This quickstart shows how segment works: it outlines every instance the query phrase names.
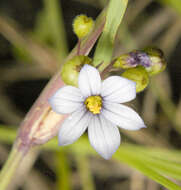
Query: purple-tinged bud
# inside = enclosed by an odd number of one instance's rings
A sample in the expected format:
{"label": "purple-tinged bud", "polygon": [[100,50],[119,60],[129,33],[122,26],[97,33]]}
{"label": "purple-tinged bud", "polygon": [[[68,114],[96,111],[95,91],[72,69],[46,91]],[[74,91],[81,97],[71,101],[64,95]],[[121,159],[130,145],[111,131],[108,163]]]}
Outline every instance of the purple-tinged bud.
{"label": "purple-tinged bud", "polygon": [[113,65],[114,68],[118,68],[127,69],[135,66],[131,63],[135,60],[128,54],[124,54],[122,55],[116,59]]}
{"label": "purple-tinged bud", "polygon": [[148,55],[150,60],[151,60],[151,63],[149,67],[145,67],[145,68],[150,76],[155,75],[163,71],[166,67],[166,60],[165,60],[163,52],[160,49],[156,48],[152,48],[148,47],[150,48],[145,48],[144,50],[147,55]]}
{"label": "purple-tinged bud", "polygon": [[131,52],[127,54],[124,54],[117,58],[114,63],[113,66],[115,68],[119,68],[126,69],[133,68],[137,66],[143,66],[146,70],[150,76],[157,74],[163,71],[166,67],[166,62],[164,58],[163,53],[162,51],[156,48],[147,48],[143,50],[136,50]]}
{"label": "purple-tinged bud", "polygon": [[113,67],[118,68],[126,69],[135,67],[139,65],[146,67],[149,67],[151,63],[151,61],[149,57],[145,52],[136,50],[131,52],[130,53],[121,55],[121,56],[116,59],[113,65]]}
{"label": "purple-tinged bud", "polygon": [[43,144],[48,141],[55,136],[56,136],[63,120],[68,116],[66,115],[62,115],[58,114],[53,111],[52,110],[48,102],[48,99],[60,88],[64,86],[64,84],[61,79],[59,72],[51,81],[40,97],[37,100],[30,110],[21,124],[17,138],[18,145],[20,149],[24,152],[28,151],[28,149],[32,146],[36,145]]}

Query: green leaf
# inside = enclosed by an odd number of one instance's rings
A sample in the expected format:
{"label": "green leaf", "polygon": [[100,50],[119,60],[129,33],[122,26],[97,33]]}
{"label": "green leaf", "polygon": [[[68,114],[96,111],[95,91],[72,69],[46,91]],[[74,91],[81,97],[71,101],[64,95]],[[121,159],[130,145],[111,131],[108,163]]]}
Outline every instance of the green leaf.
{"label": "green leaf", "polygon": [[163,159],[167,161],[172,161],[177,163],[181,163],[181,151],[173,149],[160,148],[154,147],[149,147],[149,146],[147,147],[138,145],[128,144],[124,144],[124,148],[125,147],[133,151],[138,151],[141,153],[139,154],[144,154],[145,156],[145,154],[149,156],[153,156],[155,158]]}
{"label": "green leaf", "polygon": [[47,22],[47,28],[49,28],[49,31],[56,48],[59,53],[62,54],[63,59],[67,54],[68,50],[67,46],[65,28],[64,30],[64,25],[62,13],[60,6],[60,1],[56,0],[44,0],[45,5],[45,9]]}
{"label": "green leaf", "polygon": [[[180,179],[181,166],[180,165],[176,163],[163,160],[156,158],[154,158],[154,154],[149,153],[148,155],[147,152],[147,147],[143,147],[136,145],[132,145],[122,144],[118,150],[114,155],[113,158],[126,164],[133,168],[135,168],[146,176],[150,178],[159,183],[165,187],[171,190],[181,190],[181,187],[176,184],[164,176],[172,177],[176,179]],[[96,154],[95,153],[95,152],[89,143],[87,137],[83,136],[75,143],[70,146],[66,147],[66,150],[74,153],[78,155]],[[166,152],[174,157],[174,152],[173,150],[173,154],[168,150]],[[52,143],[55,143],[55,141],[52,141]],[[55,144],[51,145],[55,146]],[[178,152],[175,153],[178,154]]]}
{"label": "green leaf", "polygon": [[[179,179],[180,170],[180,166],[176,164],[170,162],[168,165],[168,162],[162,161],[163,163],[161,166],[161,161],[153,158],[152,159],[150,155],[148,156],[144,156],[144,154],[140,152],[140,153],[136,151],[136,155],[134,147],[141,147],[135,145],[133,146],[129,145],[130,149],[129,149],[127,145],[122,144],[118,150],[113,157],[117,160],[125,163],[141,172],[148,177],[159,183],[165,187],[172,190],[181,190],[181,187],[180,187],[176,184],[170,180],[165,177],[167,175],[172,177],[175,176]],[[70,147],[73,152],[79,155],[82,154],[91,154],[96,152],[90,147],[90,145],[87,139],[83,137]],[[179,166],[179,169],[175,171],[177,165],[178,166]],[[147,150],[146,146],[144,149]]]}
{"label": "green leaf", "polygon": [[173,8],[180,14],[181,14],[181,0],[157,0],[163,4]]}
{"label": "green leaf", "polygon": [[152,166],[153,169],[158,172],[164,175],[165,176],[174,177],[172,178],[177,179],[181,180],[181,164],[171,160],[166,160],[164,156],[159,158],[158,158],[156,154],[149,154],[147,148],[148,147],[145,147],[141,149],[137,146],[137,147],[133,145],[126,146],[128,145],[121,147],[121,150],[123,150],[123,149],[127,151],[131,154],[132,154],[136,151],[137,154],[134,154],[134,158],[142,162],[148,166]]}
{"label": "green leaf", "polygon": [[24,62],[25,63],[30,63],[31,65],[32,61],[32,58],[28,51],[20,46],[16,45],[14,46],[12,46],[12,51],[16,59]]}
{"label": "green leaf", "polygon": [[107,11],[106,20],[102,35],[101,36],[98,42],[98,43],[94,57],[93,64],[96,66],[103,62],[105,63],[101,65],[100,70],[103,70],[111,61],[114,45],[115,38],[117,31],[125,13],[127,6],[128,0],[110,0]]}
{"label": "green leaf", "polygon": [[82,190],[95,190],[95,187],[92,174],[91,173],[88,157],[85,155],[76,154],[76,158],[75,161],[76,159],[77,168],[79,175],[82,187]]}
{"label": "green leaf", "polygon": [[72,189],[71,184],[71,169],[68,161],[66,152],[61,150],[60,148],[60,150],[56,152],[55,157],[55,164],[56,180],[56,186],[57,188],[55,189],[59,190],[61,189],[64,190],[70,190]]}
{"label": "green leaf", "polygon": [[11,129],[14,128],[9,126],[0,125],[0,142],[11,144],[9,143],[13,143],[13,142],[16,138],[17,133],[15,129]]}
{"label": "green leaf", "polygon": [[149,164],[149,165],[144,162],[144,158],[141,162],[139,159],[137,159],[135,155],[139,153],[135,152],[130,153],[130,152],[125,150],[121,148],[117,151],[117,152],[114,157],[115,158],[118,160],[123,162],[134,168],[135,168],[141,172],[148,177],[149,177],[155,181],[159,183],[165,187],[171,190],[181,190],[181,187],[176,184],[170,180],[165,177],[155,170],[155,167]]}
{"label": "green leaf", "polygon": [[54,0],[48,1],[50,0],[44,0],[44,8],[38,15],[35,29],[33,35],[36,38],[47,45],[52,46],[57,53],[57,57],[58,56],[60,61],[65,58],[68,52],[67,44],[66,40],[66,36],[62,12],[59,1],[58,0]]}
{"label": "green leaf", "polygon": [[[181,179],[181,164],[180,166],[181,161],[180,159],[181,155],[181,151],[175,150],[170,150],[162,148],[153,148],[136,145],[128,144],[121,144],[119,150],[114,154],[113,158],[126,164],[131,167],[136,169],[148,177],[159,183],[165,187],[171,190],[181,190],[181,187],[174,183],[170,180],[165,177],[166,176],[171,177],[175,179]],[[73,153],[77,155],[77,156],[82,155],[94,155],[96,154],[95,150],[91,147],[89,142],[87,136],[83,136],[75,143],[70,146],[62,147],[62,149]],[[5,128],[5,126],[0,126],[0,138],[1,142],[8,143],[13,142],[16,136],[16,131],[12,129]],[[54,138],[50,141],[41,147],[45,149],[57,151],[61,148],[58,145],[57,139]]]}

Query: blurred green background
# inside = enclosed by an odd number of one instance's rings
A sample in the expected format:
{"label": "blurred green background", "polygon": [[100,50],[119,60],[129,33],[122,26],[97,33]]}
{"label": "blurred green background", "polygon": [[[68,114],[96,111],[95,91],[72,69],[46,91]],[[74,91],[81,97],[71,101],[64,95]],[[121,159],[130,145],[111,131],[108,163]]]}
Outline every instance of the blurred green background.
{"label": "blurred green background", "polygon": [[[68,52],[76,45],[77,40],[72,30],[72,21],[75,16],[83,13],[95,19],[107,4],[108,0],[12,0],[0,0],[0,166],[6,160],[12,143],[15,138],[15,132],[19,124],[48,81],[61,65]],[[117,34],[114,54],[119,55],[126,52],[152,45],[162,49],[167,60],[168,65],[166,71],[152,79],[149,86],[144,92],[139,93],[136,100],[132,103],[132,107],[141,114],[148,128],[137,132],[133,132],[121,130],[123,146],[123,151],[128,149],[133,155],[137,153],[141,155],[148,154],[148,157],[138,157],[137,160],[154,168],[158,169],[159,173],[172,179],[181,180],[181,169],[176,170],[181,166],[177,166],[181,161],[180,152],[166,152],[181,148],[181,101],[180,97],[181,69],[181,0],[130,0],[126,14]],[[96,154],[90,155],[81,154],[73,147],[69,151],[63,150],[57,146],[52,152],[48,146],[42,150],[36,149],[31,152],[19,170],[9,189],[36,190],[77,190],[81,189],[86,190],[156,190],[165,189],[164,187],[140,173],[136,170],[123,164],[126,163],[131,166],[131,160],[129,164],[125,156],[122,163],[112,160],[106,161]],[[165,165],[161,165],[164,159],[170,162],[174,162],[175,169]],[[137,149],[124,143],[131,143],[137,145],[142,145],[149,148]],[[155,155],[160,156],[156,162],[154,158]],[[94,52],[94,47],[90,54],[91,57]],[[154,160],[148,160],[152,156]],[[181,181],[176,183],[181,185]],[[137,167],[138,170],[143,171]]]}

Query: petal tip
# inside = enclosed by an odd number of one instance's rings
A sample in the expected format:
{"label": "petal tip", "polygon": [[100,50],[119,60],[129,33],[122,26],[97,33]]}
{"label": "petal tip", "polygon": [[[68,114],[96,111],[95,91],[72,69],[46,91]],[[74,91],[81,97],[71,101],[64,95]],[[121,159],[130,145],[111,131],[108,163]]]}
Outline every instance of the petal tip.
{"label": "petal tip", "polygon": [[47,100],[50,105],[52,105],[53,97],[53,96],[49,98],[47,99],[49,100]]}
{"label": "petal tip", "polygon": [[146,125],[143,124],[138,126],[134,129],[131,129],[136,131],[142,129],[147,128]]}
{"label": "petal tip", "polygon": [[103,155],[101,154],[102,157],[106,160],[110,160],[112,156],[112,154],[110,155]]}
{"label": "petal tip", "polygon": [[53,96],[49,98],[48,101],[48,102],[51,107],[53,111],[55,111],[55,107],[54,100]]}
{"label": "petal tip", "polygon": [[85,64],[81,69],[81,71],[84,71],[89,69],[90,68],[95,68],[87,64]]}
{"label": "petal tip", "polygon": [[58,146],[64,146],[70,144],[67,140],[67,138],[65,138],[62,136],[62,132],[61,134],[59,130],[58,139]]}
{"label": "petal tip", "polygon": [[113,155],[117,150],[119,148],[120,142],[119,140],[119,144],[115,147],[110,150],[109,148],[109,151],[103,150],[99,151],[101,150],[97,150],[95,147],[93,147],[100,156],[101,156],[106,160],[107,160],[111,159]]}
{"label": "petal tip", "polygon": [[109,152],[103,152],[105,153],[101,152],[102,153],[99,152],[100,155],[106,160],[107,160],[111,159],[113,155],[117,150],[119,147],[118,145],[116,148],[113,148],[115,149]]}
{"label": "petal tip", "polygon": [[99,71],[93,66],[86,64],[82,67],[81,71],[82,70],[87,70],[89,72],[90,70],[94,71],[93,70],[97,72]]}
{"label": "petal tip", "polygon": [[65,146],[71,144],[65,141],[60,140],[60,137],[58,141],[58,146]]}
{"label": "petal tip", "polygon": [[148,128],[146,127],[148,126],[144,125],[140,128]]}

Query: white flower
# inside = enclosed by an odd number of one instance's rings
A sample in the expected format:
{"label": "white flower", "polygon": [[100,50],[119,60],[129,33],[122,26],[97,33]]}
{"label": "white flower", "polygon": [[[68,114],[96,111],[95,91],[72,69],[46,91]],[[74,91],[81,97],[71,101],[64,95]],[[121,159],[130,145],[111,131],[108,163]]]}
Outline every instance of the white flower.
{"label": "white flower", "polygon": [[116,151],[120,144],[120,135],[117,126],[129,130],[137,130],[141,128],[145,127],[144,123],[140,117],[135,111],[128,107],[119,103],[124,103],[133,100],[136,96],[136,83],[125,78],[117,76],[112,76],[108,78],[101,83],[100,75],[97,69],[89,65],[85,65],[81,70],[79,75],[78,82],[78,88],[71,86],[66,86],[60,89],[51,97],[49,101],[54,111],[61,114],[71,114],[64,122],[60,128],[59,133],[59,145],[67,145],[72,143],[78,139],[85,131],[88,127],[88,133],[89,139],[91,144],[94,148],[100,155],[106,159],[109,159],[115,151]]}

